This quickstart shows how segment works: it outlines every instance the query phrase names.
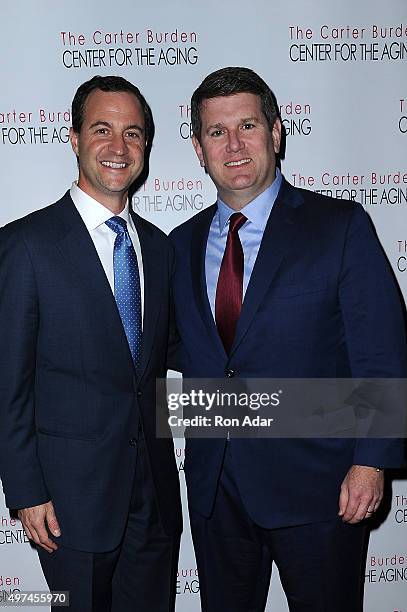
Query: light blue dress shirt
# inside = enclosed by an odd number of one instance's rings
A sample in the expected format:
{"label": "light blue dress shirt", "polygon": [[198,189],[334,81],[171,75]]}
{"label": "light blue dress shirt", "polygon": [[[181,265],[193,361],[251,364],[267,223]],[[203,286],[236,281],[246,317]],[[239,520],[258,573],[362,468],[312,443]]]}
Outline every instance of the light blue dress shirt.
{"label": "light blue dress shirt", "polygon": [[[267,222],[281,185],[282,179],[281,172],[276,167],[276,178],[268,188],[244,207],[241,211],[248,219],[239,230],[239,235],[243,249],[244,259],[243,300],[252,273]],[[205,261],[205,268],[207,292],[212,312],[215,319],[215,304],[216,290],[220,268],[226,245],[230,216],[237,211],[232,209],[218,197],[217,202],[218,208],[213,218],[210,228],[207,243]]]}

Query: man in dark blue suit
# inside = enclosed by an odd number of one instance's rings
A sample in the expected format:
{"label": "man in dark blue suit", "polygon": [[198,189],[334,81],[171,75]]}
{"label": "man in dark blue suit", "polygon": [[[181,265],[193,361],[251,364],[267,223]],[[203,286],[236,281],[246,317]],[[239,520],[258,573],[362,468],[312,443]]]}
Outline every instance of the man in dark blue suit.
{"label": "man in dark blue suit", "polygon": [[166,376],[166,355],[171,333],[169,287],[173,264],[173,251],[165,234],[133,212],[128,199],[129,188],[142,173],[153,134],[152,113],[138,88],[121,77],[97,77],[80,86],[72,103],[71,143],[79,165],[79,181],[57,202],[3,228],[0,233],[0,334],[1,340],[0,373],[0,470],[7,506],[17,509],[28,537],[36,544],[49,589],[70,591],[71,610],[80,612],[172,611],[175,605],[175,582],[181,524],[179,485],[171,438],[156,439],[155,378]]}
{"label": "man in dark blue suit", "polygon": [[[176,252],[174,291],[177,323],[182,342],[181,369],[186,378],[389,378],[405,376],[405,349],[401,305],[391,273],[366,212],[355,202],[334,200],[290,186],[277,167],[281,138],[281,126],[274,94],[259,76],[247,68],[226,68],[208,75],[192,96],[191,110],[194,147],[200,162],[217,187],[217,202],[174,230],[171,236]],[[193,539],[200,578],[202,609],[206,612],[257,612],[264,610],[273,560],[277,564],[291,612],[360,612],[365,520],[377,510],[383,496],[384,468],[402,464],[402,445],[396,440],[308,438],[298,439],[244,439],[231,436],[226,439],[187,439],[185,468]]]}

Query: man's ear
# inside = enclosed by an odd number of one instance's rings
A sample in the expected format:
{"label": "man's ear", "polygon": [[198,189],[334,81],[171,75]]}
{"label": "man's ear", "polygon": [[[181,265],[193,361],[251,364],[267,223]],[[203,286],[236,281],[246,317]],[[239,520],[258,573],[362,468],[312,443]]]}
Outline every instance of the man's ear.
{"label": "man's ear", "polygon": [[280,152],[281,138],[281,133],[282,127],[281,122],[279,118],[276,118],[272,129],[272,135],[273,145],[274,151],[276,154]]}
{"label": "man's ear", "polygon": [[201,145],[195,135],[193,135],[192,138],[192,143],[198,158],[202,167],[205,167],[205,162]]}
{"label": "man's ear", "polygon": [[69,135],[72,148],[76,156],[78,157],[78,153],[79,149],[78,144],[78,140],[79,134],[74,131],[72,127],[70,127]]}

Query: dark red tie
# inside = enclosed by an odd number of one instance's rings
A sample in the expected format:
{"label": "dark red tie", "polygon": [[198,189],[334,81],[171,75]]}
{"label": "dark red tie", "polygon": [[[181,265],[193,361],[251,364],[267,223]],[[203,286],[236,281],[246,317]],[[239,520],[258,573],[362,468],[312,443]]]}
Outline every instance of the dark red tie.
{"label": "dark red tie", "polygon": [[235,335],[236,327],[242,306],[243,288],[244,255],[238,232],[247,219],[242,213],[235,213],[230,216],[229,228],[226,246],[221,265],[217,284],[215,304],[215,317],[218,331],[226,351],[229,354]]}

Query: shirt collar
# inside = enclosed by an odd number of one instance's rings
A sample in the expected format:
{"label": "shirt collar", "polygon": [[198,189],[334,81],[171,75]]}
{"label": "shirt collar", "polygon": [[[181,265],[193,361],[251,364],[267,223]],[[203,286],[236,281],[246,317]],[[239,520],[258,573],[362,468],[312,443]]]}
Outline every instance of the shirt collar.
{"label": "shirt collar", "polygon": [[[70,193],[72,199],[88,231],[94,230],[105,223],[106,221],[114,216],[112,212],[78,187],[76,180],[71,186]],[[126,220],[127,224],[133,227],[133,224],[131,216],[129,212],[129,203],[128,199],[123,210],[118,216],[119,216]]]}
{"label": "shirt collar", "polygon": [[[282,174],[276,166],[276,175],[273,183],[253,200],[246,205],[241,211],[247,219],[262,231],[264,231],[269,215],[279,192],[282,181]],[[225,203],[218,196],[217,201],[218,211],[219,233],[222,234],[227,226],[231,215],[236,212]]]}

